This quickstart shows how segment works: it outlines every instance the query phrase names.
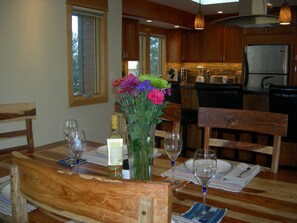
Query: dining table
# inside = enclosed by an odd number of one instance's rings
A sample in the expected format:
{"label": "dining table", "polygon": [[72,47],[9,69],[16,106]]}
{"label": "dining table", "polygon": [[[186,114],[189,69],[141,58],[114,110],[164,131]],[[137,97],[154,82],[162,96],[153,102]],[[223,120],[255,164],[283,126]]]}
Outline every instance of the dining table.
{"label": "dining table", "polygon": [[[297,223],[297,170],[286,170],[280,168],[279,172],[276,174],[264,169],[257,174],[241,191],[237,192],[228,191],[218,188],[209,188],[207,194],[207,205],[227,210],[225,215],[220,222],[235,223],[244,223],[249,222],[254,223],[259,222],[263,223],[268,222],[274,222]],[[62,170],[94,175],[99,176],[107,176],[107,167],[102,165],[88,162],[83,164],[78,167],[68,167],[58,164],[57,161],[64,158],[68,153],[68,148],[66,143],[61,141],[44,146],[35,149],[33,153],[26,154],[33,159],[39,161],[44,165],[49,165]],[[173,214],[179,216],[188,211],[196,202],[203,203],[202,197],[201,186],[190,182],[184,182],[184,187],[177,191],[173,189],[172,210]],[[160,181],[164,180],[163,173],[171,168],[169,159],[166,154],[161,152],[159,157],[154,158],[153,165],[153,181]],[[30,222],[64,222],[68,219],[52,216],[48,219],[49,213],[34,210],[28,214]],[[11,161],[10,155],[2,155],[0,158],[0,177],[9,176]],[[87,151],[92,151],[102,145],[101,143],[88,142]],[[176,165],[182,165],[190,158],[179,157]]]}

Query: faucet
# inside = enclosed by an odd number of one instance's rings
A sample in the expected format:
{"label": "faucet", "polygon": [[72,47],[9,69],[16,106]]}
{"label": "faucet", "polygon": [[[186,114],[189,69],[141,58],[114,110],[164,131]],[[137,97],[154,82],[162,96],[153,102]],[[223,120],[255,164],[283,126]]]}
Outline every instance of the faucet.
{"label": "faucet", "polygon": [[265,80],[273,78],[273,76],[267,76],[263,78],[261,82],[261,88],[264,88],[264,82]]}

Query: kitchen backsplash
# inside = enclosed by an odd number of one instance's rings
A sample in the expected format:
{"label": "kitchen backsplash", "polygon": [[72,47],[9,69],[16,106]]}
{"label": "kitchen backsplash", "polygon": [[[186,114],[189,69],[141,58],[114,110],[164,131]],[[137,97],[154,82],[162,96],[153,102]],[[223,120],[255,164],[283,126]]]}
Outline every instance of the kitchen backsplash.
{"label": "kitchen backsplash", "polygon": [[197,66],[203,66],[204,68],[204,72],[209,71],[210,76],[217,75],[221,76],[225,76],[230,80],[232,80],[232,82],[240,83],[242,78],[242,63],[167,63],[166,72],[167,75],[170,69],[177,70],[179,73],[181,68],[187,68],[188,72],[187,73],[188,78],[187,78],[189,83],[194,83],[198,74],[198,71]]}

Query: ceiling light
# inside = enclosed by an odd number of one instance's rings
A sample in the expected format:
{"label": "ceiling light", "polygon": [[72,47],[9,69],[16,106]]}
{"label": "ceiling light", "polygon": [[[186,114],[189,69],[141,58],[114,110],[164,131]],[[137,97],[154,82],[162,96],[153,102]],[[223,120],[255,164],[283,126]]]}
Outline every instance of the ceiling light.
{"label": "ceiling light", "polygon": [[152,20],[146,20],[147,23],[152,23]]}
{"label": "ceiling light", "polygon": [[286,1],[285,1],[282,6],[280,10],[279,17],[279,21],[280,25],[289,25],[291,22],[291,11],[289,6]]}
{"label": "ceiling light", "polygon": [[223,12],[224,11],[220,10],[216,12],[219,14],[223,14]]}
{"label": "ceiling light", "polygon": [[204,30],[205,24],[204,16],[203,15],[201,9],[201,1],[199,1],[199,11],[195,18],[194,24],[194,28],[197,30]]}
{"label": "ceiling light", "polygon": [[180,26],[176,25],[175,24],[174,28],[180,28]]}

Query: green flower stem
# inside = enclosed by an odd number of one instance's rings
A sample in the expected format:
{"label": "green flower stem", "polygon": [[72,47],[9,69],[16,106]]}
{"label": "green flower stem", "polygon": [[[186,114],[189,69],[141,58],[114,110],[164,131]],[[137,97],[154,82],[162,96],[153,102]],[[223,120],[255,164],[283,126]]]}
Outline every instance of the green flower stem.
{"label": "green flower stem", "polygon": [[155,126],[138,131],[138,128],[134,126],[133,128],[128,128],[129,137],[129,141],[128,148],[130,163],[130,171],[132,171],[131,175],[133,179],[138,180],[144,180],[148,181],[152,180],[152,171],[153,159],[154,137],[154,130]]}

